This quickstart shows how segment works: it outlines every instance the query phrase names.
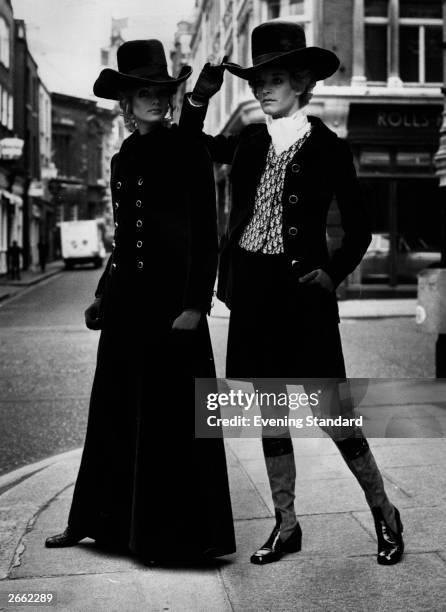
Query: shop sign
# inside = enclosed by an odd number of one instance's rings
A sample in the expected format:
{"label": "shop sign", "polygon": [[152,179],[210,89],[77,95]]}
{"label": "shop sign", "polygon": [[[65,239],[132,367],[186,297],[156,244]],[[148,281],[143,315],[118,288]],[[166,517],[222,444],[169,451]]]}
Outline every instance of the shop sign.
{"label": "shop sign", "polygon": [[355,139],[374,140],[387,139],[416,139],[422,137],[427,139],[437,137],[442,123],[443,105],[415,105],[363,104],[351,104],[348,119],[348,137]]}
{"label": "shop sign", "polygon": [[0,140],[0,158],[4,160],[12,160],[20,158],[23,152],[24,140],[17,138],[4,138]]}
{"label": "shop sign", "polygon": [[433,127],[438,129],[441,127],[442,119],[442,114],[434,115],[426,112],[408,111],[403,112],[399,111],[383,111],[377,113],[376,120],[376,127],[381,128],[426,128]]}

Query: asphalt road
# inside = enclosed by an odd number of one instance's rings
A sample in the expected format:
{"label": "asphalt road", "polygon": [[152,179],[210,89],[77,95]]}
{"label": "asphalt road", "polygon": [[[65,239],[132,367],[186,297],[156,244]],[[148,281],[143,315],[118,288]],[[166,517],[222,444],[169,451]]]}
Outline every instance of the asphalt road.
{"label": "asphalt road", "polygon": [[86,329],[83,320],[83,312],[92,299],[100,270],[79,269],[63,273],[25,291],[18,297],[0,306],[0,474],[29,463],[82,445],[85,432],[89,393],[94,372],[98,333]]}
{"label": "asphalt road", "polygon": [[[100,271],[81,269],[63,273],[22,293],[19,297],[0,305],[0,474],[55,454],[76,448],[83,444],[87,419],[89,395],[93,378],[99,333],[86,330],[82,312],[91,301]],[[341,327],[347,371],[350,377],[405,378],[434,377],[434,338],[417,332],[414,320],[408,318],[389,319],[343,320]],[[211,317],[211,330],[218,375],[223,376],[227,325],[227,318]]]}

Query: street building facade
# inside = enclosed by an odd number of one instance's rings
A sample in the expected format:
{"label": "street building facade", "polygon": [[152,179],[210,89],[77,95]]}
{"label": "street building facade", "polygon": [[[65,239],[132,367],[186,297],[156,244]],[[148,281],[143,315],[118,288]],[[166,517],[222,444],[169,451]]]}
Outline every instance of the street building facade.
{"label": "street building facade", "polygon": [[48,261],[52,261],[56,255],[56,246],[58,243],[58,229],[56,223],[56,212],[52,195],[49,189],[49,182],[56,176],[57,172],[52,157],[52,126],[51,95],[47,88],[41,80],[39,80],[39,140],[40,162],[40,181],[34,185],[35,189],[41,193],[45,206],[42,212],[42,216],[40,223],[39,243],[46,249]]}
{"label": "street building facade", "polygon": [[[197,0],[191,24],[190,49],[188,56],[182,51],[183,62],[193,65],[195,79],[206,61],[218,62],[225,55],[233,62],[246,66],[251,65],[250,35],[253,28],[263,21],[280,18],[298,22],[305,28],[307,46],[316,45],[335,51],[341,62],[340,70],[327,80],[318,82],[307,111],[318,116],[333,130],[350,144],[370,217],[374,236],[371,247],[357,270],[347,278],[342,288],[346,296],[362,295],[370,289],[383,295],[411,293],[415,292],[416,272],[440,258],[440,210],[434,160],[443,110],[441,89],[443,78],[442,42],[442,0],[339,0],[335,3],[325,0]],[[210,104],[204,129],[211,134],[236,132],[248,123],[264,121],[259,103],[254,99],[247,82],[226,72],[222,89]],[[220,232],[224,227],[229,201],[228,168],[220,167],[217,172]],[[330,238],[335,245],[341,235],[339,215],[334,201],[328,220]]]}
{"label": "street building facade", "polygon": [[50,189],[57,204],[58,221],[99,219],[103,221],[110,207],[109,182],[110,160],[114,150],[113,145],[115,135],[114,124],[116,111],[98,107],[95,101],[52,92],[52,125],[53,159],[58,176],[50,181]]}
{"label": "street building facade", "polygon": [[49,94],[41,80],[38,71],[38,66],[28,47],[25,21],[15,19],[14,72],[14,132],[24,143],[22,156],[18,159],[16,164],[17,178],[20,182],[21,191],[20,195],[23,200],[23,268],[34,268],[39,267],[39,246],[43,243],[47,244],[49,258],[53,259],[54,249],[54,228],[55,221],[54,206],[49,193],[44,187],[42,172],[50,165],[51,149],[51,128],[48,124],[48,117],[51,110]]}
{"label": "street building facade", "polygon": [[23,218],[21,190],[19,182],[15,180],[15,160],[20,153],[20,143],[13,143],[19,149],[15,151],[9,146],[14,135],[13,127],[13,66],[14,44],[14,22],[12,6],[10,0],[0,0],[0,274],[7,273],[7,254],[8,248],[15,239],[21,248],[22,242],[22,236]]}

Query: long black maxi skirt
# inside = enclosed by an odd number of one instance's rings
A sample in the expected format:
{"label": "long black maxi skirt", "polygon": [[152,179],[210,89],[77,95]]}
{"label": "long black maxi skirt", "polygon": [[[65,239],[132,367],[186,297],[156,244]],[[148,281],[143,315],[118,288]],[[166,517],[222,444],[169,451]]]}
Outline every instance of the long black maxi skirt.
{"label": "long black maxi skirt", "polygon": [[126,549],[149,560],[160,561],[188,560],[230,554],[236,550],[223,439],[196,439],[194,435],[194,377],[214,377],[215,372],[207,320],[204,315],[196,331],[171,331],[171,324],[178,312],[172,299],[149,299],[138,291],[138,285],[127,279],[112,285],[107,298],[98,350],[97,364],[91,397],[86,439],[68,522],[73,528],[98,541]]}

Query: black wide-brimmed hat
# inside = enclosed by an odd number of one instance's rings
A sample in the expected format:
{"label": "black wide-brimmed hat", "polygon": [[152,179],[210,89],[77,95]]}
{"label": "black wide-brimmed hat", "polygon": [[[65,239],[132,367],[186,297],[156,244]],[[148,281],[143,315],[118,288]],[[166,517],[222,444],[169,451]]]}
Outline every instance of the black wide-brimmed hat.
{"label": "black wide-brimmed hat", "polygon": [[259,25],[252,31],[251,40],[253,66],[246,68],[234,63],[229,62],[223,63],[224,67],[233,74],[241,78],[251,80],[259,69],[265,68],[278,63],[293,67],[311,70],[316,80],[321,80],[327,78],[336,72],[340,63],[338,57],[331,51],[317,47],[306,47],[305,29],[300,25],[291,21],[272,20]]}
{"label": "black wide-brimmed hat", "polygon": [[134,40],[123,43],[117,50],[117,58],[118,70],[108,69],[102,70],[93,87],[94,94],[99,97],[116,100],[120,99],[120,93],[136,88],[153,85],[158,85],[175,87],[188,78],[193,70],[188,66],[182,66],[179,75],[175,78],[168,74],[166,58],[162,43],[154,38],[149,40]]}

